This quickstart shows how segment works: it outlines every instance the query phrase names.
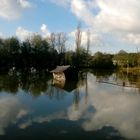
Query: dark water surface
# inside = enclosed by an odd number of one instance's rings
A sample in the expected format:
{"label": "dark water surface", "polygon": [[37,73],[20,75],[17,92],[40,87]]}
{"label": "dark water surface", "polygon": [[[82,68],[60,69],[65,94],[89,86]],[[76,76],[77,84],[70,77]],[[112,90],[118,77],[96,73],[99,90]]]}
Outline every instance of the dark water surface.
{"label": "dark water surface", "polygon": [[79,72],[79,81],[64,83],[53,85],[52,75],[48,73],[44,72],[16,72],[1,73],[0,76],[0,135],[8,139],[12,139],[16,136],[22,136],[23,138],[27,136],[38,137],[42,137],[50,139],[77,139],[84,140],[82,139],[90,140],[105,139],[126,140],[133,139],[140,140],[140,74],[131,74],[118,72],[100,71],[87,70],[83,70]]}

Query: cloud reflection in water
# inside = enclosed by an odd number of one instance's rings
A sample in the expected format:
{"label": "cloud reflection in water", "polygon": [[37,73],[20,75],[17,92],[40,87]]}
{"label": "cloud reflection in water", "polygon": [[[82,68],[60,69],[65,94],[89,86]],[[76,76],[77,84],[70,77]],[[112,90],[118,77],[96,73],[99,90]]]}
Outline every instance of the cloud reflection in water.
{"label": "cloud reflection in water", "polygon": [[[119,87],[114,86],[105,84],[100,85],[100,84],[95,83],[94,77],[93,79],[92,77],[91,79],[92,75],[87,76],[90,77],[88,80],[88,102],[89,103],[85,104],[84,97],[81,101],[79,107],[80,105],[80,107],[77,113],[71,106],[69,109],[68,113],[69,119],[80,119],[86,116],[87,118],[85,121],[82,125],[84,129],[88,131],[93,130],[97,130],[102,128],[105,126],[111,126],[118,130],[121,134],[123,136],[127,138],[134,139],[140,139],[140,112],[139,107],[140,109],[140,95],[135,93],[132,93],[132,90],[124,89],[123,90]],[[91,111],[87,110],[91,107],[95,108],[96,111]],[[107,89],[106,86],[110,86]]]}
{"label": "cloud reflection in water", "polygon": [[18,98],[11,96],[7,96],[5,97],[1,97],[0,100],[0,135],[4,135],[5,134],[5,130],[8,126],[8,125],[12,123],[16,123],[17,120],[21,118],[25,115],[27,114],[27,112],[22,106]]}

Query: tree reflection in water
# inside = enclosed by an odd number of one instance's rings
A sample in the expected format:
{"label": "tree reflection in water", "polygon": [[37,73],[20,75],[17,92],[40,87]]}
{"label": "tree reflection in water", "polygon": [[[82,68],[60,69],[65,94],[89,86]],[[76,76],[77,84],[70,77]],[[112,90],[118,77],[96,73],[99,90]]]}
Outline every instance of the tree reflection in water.
{"label": "tree reflection in water", "polygon": [[19,90],[23,90],[24,92],[33,96],[34,97],[38,97],[43,94],[47,95],[50,99],[56,98],[55,99],[59,100],[63,99],[66,94],[66,93],[71,92],[73,95],[73,102],[75,106],[75,109],[78,110],[79,103],[80,99],[80,93],[79,88],[83,86],[87,81],[85,74],[87,75],[87,73],[83,72],[81,72],[79,77],[79,81],[67,81],[64,83],[59,83],[55,81],[52,80],[52,75],[49,75],[51,74],[44,71],[37,72],[39,71],[33,72],[33,73],[28,70],[24,71],[15,71],[11,72],[3,73],[0,74],[0,91],[8,92],[9,93],[13,94],[17,94]]}
{"label": "tree reflection in water", "polygon": [[30,93],[34,96],[39,96],[41,93],[46,91],[48,87],[48,82],[51,78],[51,76],[47,73],[43,71],[41,72],[32,73],[28,71],[16,71],[12,73],[8,73],[2,74],[0,76],[0,91],[3,91],[8,92],[14,94],[16,94],[17,93],[19,89],[21,89],[26,92],[29,93]]}
{"label": "tree reflection in water", "polygon": [[43,71],[37,72],[37,71],[33,73],[27,70],[25,71],[17,71],[4,73],[0,74],[0,91],[4,91],[9,93],[14,94],[18,93],[19,88],[20,89],[24,91],[29,94],[30,94],[34,97],[37,97],[41,95],[42,94],[46,94],[51,100],[51,98],[55,98],[59,100],[63,98],[66,92],[71,92],[75,89],[77,88],[77,82],[79,81],[72,81],[70,82],[66,81],[63,85],[59,85],[59,83],[56,83],[52,85],[52,75],[49,73]]}
{"label": "tree reflection in water", "polygon": [[[40,72],[36,72],[32,73],[28,71],[24,72],[18,71],[11,73],[0,74],[0,83],[1,99],[0,101],[1,105],[0,109],[1,127],[4,132],[8,135],[7,131],[13,135],[13,130],[17,135],[17,133],[22,134],[22,132],[25,134],[30,131],[31,132],[27,134],[36,135],[36,131],[32,132],[32,130],[37,130],[38,134],[43,135],[41,134],[55,135],[55,132],[67,132],[67,137],[71,136],[69,132],[73,132],[79,131],[78,137],[82,135],[84,136],[90,132],[91,136],[96,137],[99,131],[102,136],[106,130],[106,128],[110,130],[106,132],[105,136],[115,137],[119,137],[121,135],[127,138],[140,138],[139,131],[139,116],[140,112],[138,110],[140,106],[139,102],[140,100],[139,94],[135,94],[136,92],[131,90],[124,87],[124,91],[122,92],[121,88],[114,85],[109,85],[106,83],[104,84],[96,82],[101,79],[108,82],[121,82],[126,79],[130,84],[136,83],[135,85],[140,88],[136,82],[139,82],[139,76],[137,75],[128,74],[116,72],[99,71],[89,70],[83,70],[79,72],[79,80],[77,81],[62,83],[65,85],[61,86],[53,82],[50,74],[44,71]],[[63,123],[67,121],[70,125]],[[3,96],[2,91],[6,91]],[[12,94],[16,94],[18,96],[13,96]],[[41,127],[43,132],[39,131]],[[116,135],[118,136],[113,136],[112,132]],[[11,124],[15,127],[12,127],[10,128]],[[58,124],[62,124],[59,127]],[[113,129],[117,130],[114,132]],[[7,96],[10,92],[11,94]],[[83,130],[81,132],[78,130]],[[61,135],[65,135],[64,133]]]}
{"label": "tree reflection in water", "polygon": [[[78,104],[80,100],[80,93],[79,89],[84,86],[85,86],[85,103],[87,103],[88,92],[88,88],[87,75],[88,74],[87,70],[83,70],[79,72],[79,80],[77,81],[68,81],[61,83],[63,82],[52,81],[52,75],[49,73],[45,71],[39,71],[31,72],[28,70],[24,71],[15,71],[11,73],[7,72],[8,73],[1,73],[0,76],[0,91],[4,91],[9,93],[16,94],[18,91],[20,89],[26,92],[26,93],[30,93],[33,97],[37,97],[41,95],[42,94],[46,94],[50,99],[55,98],[59,100],[64,98],[65,94],[68,92],[72,92],[73,94],[73,101],[75,105],[75,108],[79,109],[78,108]],[[96,78],[96,81],[102,81],[110,83],[122,83],[124,80],[127,86],[128,85],[138,88],[140,92],[140,74],[138,73],[132,74],[134,73],[125,73],[117,71],[118,72],[111,71],[101,70],[103,71],[97,70],[88,70],[89,72],[94,74]]]}

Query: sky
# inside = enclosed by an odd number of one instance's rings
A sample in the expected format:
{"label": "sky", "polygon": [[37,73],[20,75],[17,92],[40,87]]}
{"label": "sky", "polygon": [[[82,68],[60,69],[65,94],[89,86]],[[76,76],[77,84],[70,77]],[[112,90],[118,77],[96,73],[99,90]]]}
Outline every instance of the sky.
{"label": "sky", "polygon": [[82,46],[86,48],[87,35],[87,31],[90,30],[90,51],[94,53],[100,51],[107,53],[116,53],[120,50],[124,50],[128,52],[136,52],[140,50],[140,0],[78,0],[0,0],[0,37],[4,38],[14,36],[18,37],[22,41],[28,37],[36,33],[40,34],[44,38],[49,36],[52,32],[56,33],[61,32],[65,32],[69,39],[68,38],[69,49],[74,49],[75,45],[71,38],[74,40],[75,34],[76,29],[79,23],[81,24],[82,36]]}

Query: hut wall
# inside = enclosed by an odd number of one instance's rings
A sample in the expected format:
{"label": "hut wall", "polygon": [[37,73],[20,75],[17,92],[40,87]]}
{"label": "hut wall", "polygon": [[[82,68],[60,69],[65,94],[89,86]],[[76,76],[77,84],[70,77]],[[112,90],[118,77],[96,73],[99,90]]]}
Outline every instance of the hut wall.
{"label": "hut wall", "polygon": [[57,73],[53,73],[53,78],[56,80],[64,80],[65,82],[65,76],[64,72],[61,72]]}

